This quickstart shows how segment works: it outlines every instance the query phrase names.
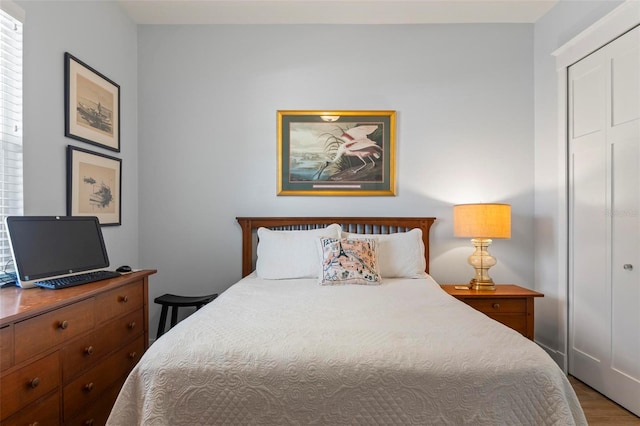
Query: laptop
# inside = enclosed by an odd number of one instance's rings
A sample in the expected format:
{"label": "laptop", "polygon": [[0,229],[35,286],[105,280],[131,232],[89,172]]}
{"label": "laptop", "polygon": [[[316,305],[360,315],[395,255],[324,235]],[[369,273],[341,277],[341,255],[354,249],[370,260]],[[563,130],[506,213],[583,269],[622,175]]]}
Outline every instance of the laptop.
{"label": "laptop", "polygon": [[37,282],[58,278],[67,277],[100,270],[109,267],[109,261],[107,252],[98,218],[93,216],[8,216],[6,220],[6,227],[9,239],[17,275],[17,282],[20,287],[25,288],[35,287]]}

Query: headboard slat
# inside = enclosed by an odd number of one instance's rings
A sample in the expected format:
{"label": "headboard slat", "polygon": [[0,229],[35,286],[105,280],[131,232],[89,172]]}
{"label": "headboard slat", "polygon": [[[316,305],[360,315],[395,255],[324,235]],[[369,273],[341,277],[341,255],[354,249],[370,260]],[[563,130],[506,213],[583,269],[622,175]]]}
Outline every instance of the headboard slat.
{"label": "headboard slat", "polygon": [[429,272],[429,230],[436,218],[429,217],[299,217],[237,217],[236,219],[242,228],[242,276],[245,277],[253,271],[253,260],[256,240],[254,236],[258,228],[263,227],[276,230],[306,230],[323,228],[333,223],[339,223],[345,231],[355,233],[378,234],[389,234],[408,231],[420,227],[425,248],[426,272]]}

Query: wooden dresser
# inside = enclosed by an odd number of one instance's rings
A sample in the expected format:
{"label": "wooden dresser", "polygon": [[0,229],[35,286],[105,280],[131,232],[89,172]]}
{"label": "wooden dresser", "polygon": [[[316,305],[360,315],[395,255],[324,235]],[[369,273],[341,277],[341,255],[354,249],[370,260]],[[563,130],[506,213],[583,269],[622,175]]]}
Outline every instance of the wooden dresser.
{"label": "wooden dresser", "polygon": [[0,422],[3,426],[22,425],[101,425],[105,423],[111,408],[127,375],[148,347],[148,278],[156,270],[143,270],[116,278],[59,290],[7,288],[0,290]]}
{"label": "wooden dresser", "polygon": [[460,285],[446,284],[441,286],[446,292],[499,322],[519,332],[529,339],[534,340],[534,297],[544,297],[544,294],[515,285],[505,284],[496,285],[496,291],[488,291],[468,289],[456,289],[455,287]]}

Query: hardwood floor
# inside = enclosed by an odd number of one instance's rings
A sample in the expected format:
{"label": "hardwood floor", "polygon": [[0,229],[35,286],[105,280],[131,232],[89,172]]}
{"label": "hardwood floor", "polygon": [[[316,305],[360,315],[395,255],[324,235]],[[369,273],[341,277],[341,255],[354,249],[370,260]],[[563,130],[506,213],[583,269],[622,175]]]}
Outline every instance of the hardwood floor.
{"label": "hardwood floor", "polygon": [[573,387],[580,402],[588,422],[590,426],[612,425],[621,426],[636,426],[640,425],[640,418],[615,403],[572,376],[569,376],[569,380]]}

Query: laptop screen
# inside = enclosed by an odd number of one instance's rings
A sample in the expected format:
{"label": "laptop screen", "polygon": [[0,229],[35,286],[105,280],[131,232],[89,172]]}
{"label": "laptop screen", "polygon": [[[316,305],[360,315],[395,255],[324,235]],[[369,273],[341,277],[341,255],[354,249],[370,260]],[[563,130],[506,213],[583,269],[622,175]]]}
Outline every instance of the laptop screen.
{"label": "laptop screen", "polygon": [[109,266],[109,261],[98,218],[91,216],[72,217],[66,216],[11,216],[6,219],[7,228],[18,278],[22,287],[31,287],[33,281],[54,277],[68,275],[105,268]]}

